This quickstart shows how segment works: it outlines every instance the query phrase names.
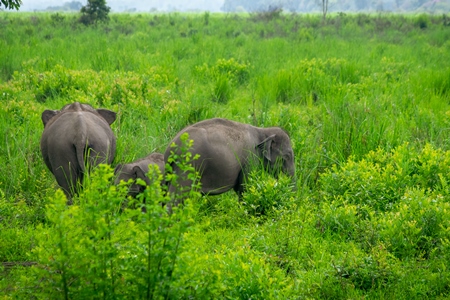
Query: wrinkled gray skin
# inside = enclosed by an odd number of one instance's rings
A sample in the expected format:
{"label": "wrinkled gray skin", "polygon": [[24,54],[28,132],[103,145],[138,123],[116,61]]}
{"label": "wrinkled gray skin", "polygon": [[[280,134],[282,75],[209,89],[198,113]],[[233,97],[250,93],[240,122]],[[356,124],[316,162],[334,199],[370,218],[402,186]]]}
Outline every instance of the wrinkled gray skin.
{"label": "wrinkled gray skin", "polygon": [[165,166],[164,159],[164,155],[161,153],[152,153],[152,154],[127,164],[118,164],[115,169],[114,172],[116,176],[115,184],[119,184],[121,180],[126,182],[131,179],[134,180],[129,189],[128,195],[135,197],[145,189],[145,187],[135,183],[136,179],[139,178],[145,181],[148,186],[150,184],[150,180],[146,175],[149,170],[149,165],[157,165],[163,175]]}
{"label": "wrinkled gray skin", "polygon": [[[172,149],[170,145],[174,143],[180,146],[180,136],[186,131],[194,142],[190,152],[194,155],[199,154],[200,158],[192,163],[201,175],[201,190],[202,194],[218,195],[232,189],[240,196],[244,190],[243,181],[246,173],[253,164],[262,161],[266,169],[277,174],[279,170],[293,177],[295,176],[294,156],[289,137],[285,131],[278,127],[261,128],[220,118],[213,118],[191,125],[180,131],[170,143],[165,152],[164,156],[166,163]],[[172,165],[173,171],[181,177],[180,184],[188,187],[192,182],[187,180],[176,166]],[[174,192],[174,187],[169,185],[169,192]]]}
{"label": "wrinkled gray skin", "polygon": [[60,110],[45,110],[42,114],[42,121],[44,125],[44,129],[40,143],[41,152],[45,163],[56,179],[59,185],[64,191],[69,199],[69,204],[72,196],[78,192],[81,185],[86,168],[86,161],[91,168],[101,163],[106,163],[110,164],[114,159],[116,147],[116,139],[110,127],[116,118],[116,113],[112,111],[104,109],[95,109],[87,104],[81,104],[76,102],[65,106]]}

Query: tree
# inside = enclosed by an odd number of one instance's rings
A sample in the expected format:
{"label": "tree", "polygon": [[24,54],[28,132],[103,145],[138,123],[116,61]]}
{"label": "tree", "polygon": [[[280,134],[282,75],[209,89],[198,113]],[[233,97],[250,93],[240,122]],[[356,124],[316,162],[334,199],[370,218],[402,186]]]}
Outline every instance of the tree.
{"label": "tree", "polygon": [[95,24],[98,22],[106,22],[110,20],[108,14],[110,10],[110,6],[106,6],[106,0],[88,0],[87,5],[82,7],[80,11],[82,14],[80,18],[80,22],[86,25],[90,25]]}
{"label": "tree", "polygon": [[20,0],[0,0],[0,7],[1,9],[2,5],[6,7],[4,8],[10,9],[14,9],[18,10],[23,1]]}
{"label": "tree", "polygon": [[329,0],[321,0],[321,6],[322,8],[323,20],[327,19],[326,18],[326,17],[328,10]]}

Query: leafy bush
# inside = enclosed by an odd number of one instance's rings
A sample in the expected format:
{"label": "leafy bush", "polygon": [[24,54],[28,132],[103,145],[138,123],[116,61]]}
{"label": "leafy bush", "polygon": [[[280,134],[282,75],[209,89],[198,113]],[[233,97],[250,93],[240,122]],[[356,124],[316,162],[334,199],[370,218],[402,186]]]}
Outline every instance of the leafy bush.
{"label": "leafy bush", "polygon": [[365,158],[358,162],[350,160],[339,168],[335,166],[321,177],[324,201],[321,205],[317,227],[320,232],[347,240],[356,241],[369,248],[381,243],[394,255],[400,259],[418,258],[422,259],[441,254],[447,241],[450,216],[449,202],[446,196],[448,192],[450,153],[426,145],[420,152],[404,144],[389,153],[383,150],[369,153]]}
{"label": "leafy bush", "polygon": [[211,77],[216,79],[222,76],[226,76],[229,80],[236,84],[242,84],[246,83],[249,79],[250,73],[250,63],[241,63],[237,62],[234,58],[228,60],[224,59],[218,59],[215,65],[209,67],[206,63],[200,66],[196,66],[194,70],[195,74],[201,78],[208,81]]}
{"label": "leafy bush", "polygon": [[[47,210],[48,225],[38,225],[38,245],[32,250],[39,263],[32,268],[35,284],[39,287],[35,294],[45,298],[63,295],[67,298],[106,297],[136,297],[159,298],[169,296],[174,280],[173,273],[183,241],[183,234],[189,230],[196,212],[196,201],[200,195],[194,188],[184,192],[184,204],[182,208],[173,208],[170,215],[162,204],[171,201],[169,195],[164,191],[162,183],[163,178],[156,167],[150,170],[148,176],[152,178],[151,183],[138,198],[138,209],[122,209],[128,188],[125,183],[118,186],[110,185],[113,174],[112,168],[106,165],[101,165],[91,175],[80,195],[74,199],[74,205],[67,207],[65,197],[61,190],[49,199]],[[29,279],[22,284],[29,284],[33,279]],[[146,213],[141,213],[141,207],[145,208]],[[179,161],[181,165],[188,161]],[[139,184],[146,184],[141,180]],[[23,289],[19,288],[18,293]]]}
{"label": "leafy bush", "polygon": [[348,240],[356,238],[355,234],[356,235],[360,233],[356,230],[361,219],[358,216],[358,207],[355,205],[344,203],[339,202],[341,201],[333,201],[330,203],[326,202],[322,203],[321,212],[318,216],[317,225],[316,225],[318,230],[334,237],[339,237],[344,240]]}
{"label": "leafy bush", "polygon": [[[183,202],[191,197],[193,192],[197,193],[200,189],[200,184],[198,171],[196,171],[192,164],[193,161],[198,159],[200,157],[199,153],[193,156],[190,150],[194,146],[194,141],[189,139],[189,134],[185,132],[180,137],[181,145],[179,148],[174,142],[170,146],[170,155],[166,162],[165,178],[165,182],[173,187],[172,191],[169,191],[170,203],[178,204]],[[190,182],[190,185],[180,185],[180,182]],[[175,166],[180,171],[179,174],[173,171]],[[194,194],[195,196],[199,196],[199,194]]]}
{"label": "leafy bush", "polygon": [[383,289],[387,286],[396,282],[399,276],[398,271],[395,267],[397,263],[396,259],[395,259],[381,242],[371,249],[370,253],[361,252],[355,247],[350,247],[350,251],[340,262],[334,261],[332,263],[335,273],[335,278],[342,283],[350,284],[361,290],[370,290]]}
{"label": "leafy bush", "polygon": [[226,104],[232,97],[234,87],[237,85],[241,85],[245,83],[249,80],[249,64],[241,63],[232,58],[228,60],[222,59],[218,60],[215,65],[209,67],[206,63],[200,66],[196,66],[193,73],[198,77],[207,82],[212,81],[212,99],[219,103]]}
{"label": "leafy bush", "polygon": [[303,59],[298,63],[288,68],[278,70],[271,78],[263,79],[260,85],[264,86],[260,90],[260,97],[269,92],[270,97],[278,102],[286,103],[305,104],[315,102],[331,92],[338,93],[344,86],[347,88],[361,89],[365,88],[364,80],[365,72],[364,67],[358,66],[343,59],[330,58],[325,60],[319,59]]}
{"label": "leafy bush", "polygon": [[288,206],[294,202],[294,197],[295,193],[293,189],[292,179],[281,173],[278,179],[265,172],[255,170],[250,173],[246,179],[245,186],[246,189],[242,196],[242,204],[245,208],[248,214],[255,217],[264,215],[271,216],[281,209]]}
{"label": "leafy bush", "polygon": [[419,152],[406,144],[396,148],[390,152],[380,149],[376,151],[372,151],[359,161],[350,159],[344,164],[340,166],[335,165],[321,176],[320,182],[324,199],[339,199],[353,204],[368,205],[382,211],[389,210],[402,198],[408,187],[413,186],[419,186],[428,191],[436,193],[448,191],[447,183],[450,179],[450,172],[447,167],[450,163],[450,154],[439,149],[435,150],[428,144]]}
{"label": "leafy bush", "polygon": [[[185,245],[185,250],[180,256],[180,262],[176,271],[176,276],[180,279],[177,283],[178,289],[173,297],[182,299],[189,298],[221,298],[225,297],[236,299],[274,299],[287,298],[296,294],[292,285],[292,281],[281,268],[271,263],[271,256],[255,249],[244,240],[229,244],[230,230],[212,232],[191,232]],[[209,248],[214,249],[214,253],[204,251]]]}
{"label": "leafy bush", "polygon": [[442,255],[446,243],[450,238],[450,203],[443,195],[430,196],[422,189],[413,189],[407,191],[400,201],[396,205],[396,210],[392,212],[388,212],[379,220],[380,228],[380,237],[385,243],[389,250],[400,259],[412,258],[423,259],[427,259],[433,256]]}

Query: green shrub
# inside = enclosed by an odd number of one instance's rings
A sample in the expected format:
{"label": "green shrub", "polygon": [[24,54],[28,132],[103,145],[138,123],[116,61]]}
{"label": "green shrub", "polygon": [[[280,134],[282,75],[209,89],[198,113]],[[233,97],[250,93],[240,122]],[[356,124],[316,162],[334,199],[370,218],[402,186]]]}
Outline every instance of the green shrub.
{"label": "green shrub", "polygon": [[200,66],[196,66],[193,73],[204,80],[209,80],[211,77],[216,79],[222,76],[226,76],[232,83],[240,85],[246,83],[250,77],[250,63],[240,63],[233,58],[227,59],[218,59],[215,65],[211,66],[207,65],[206,63]]}
{"label": "green shrub", "polygon": [[415,25],[421,29],[426,29],[429,25],[430,21],[428,15],[426,14],[421,14],[415,18]]}
{"label": "green shrub", "polygon": [[38,102],[47,102],[51,100],[64,98],[67,101],[79,101],[89,103],[96,101],[101,105],[128,104],[146,103],[148,99],[155,97],[157,93],[156,88],[165,87],[168,89],[172,88],[169,82],[169,75],[160,68],[155,67],[148,70],[143,74],[138,74],[134,72],[121,72],[117,71],[111,73],[102,71],[98,72],[90,70],[74,70],[68,69],[60,65],[56,65],[51,71],[42,72],[38,72],[31,66],[26,70],[25,74],[15,74],[14,80],[9,87],[13,91],[22,89],[29,91]]}
{"label": "green shrub", "polygon": [[[162,204],[171,201],[170,196],[163,190],[162,177],[157,168],[151,169],[148,175],[152,182],[137,199],[137,209],[123,208],[123,203],[128,189],[125,183],[117,186],[110,185],[113,174],[112,168],[106,165],[100,165],[90,176],[79,196],[74,199],[74,205],[67,207],[64,194],[59,190],[49,201],[47,208],[48,225],[39,225],[37,230],[38,244],[33,250],[38,262],[36,266],[32,267],[35,283],[40,289],[34,294],[44,298],[62,296],[69,298],[102,297],[121,297],[158,298],[170,295],[174,280],[173,273],[183,241],[183,234],[189,230],[196,212],[196,202],[199,196],[195,188],[183,192],[184,202],[183,208],[173,208],[172,213],[168,214],[166,208]],[[27,290],[25,285],[17,289],[18,295]],[[141,207],[145,208],[146,213],[141,213]],[[178,163],[186,164],[186,160]],[[146,184],[142,180],[138,184]],[[28,280],[22,284],[29,284]]]}
{"label": "green shrub", "polygon": [[[194,298],[221,298],[244,299],[275,299],[288,298],[295,295],[291,279],[284,274],[283,270],[271,264],[271,257],[253,249],[244,241],[238,241],[234,244],[222,243],[224,237],[219,237],[217,245],[213,236],[208,234],[209,240],[205,238],[205,233],[191,235],[191,244],[181,256],[181,260],[175,276],[179,276],[178,289],[172,297],[177,299]],[[209,246],[214,245],[214,254],[204,253],[205,247],[196,248],[204,242]],[[215,232],[222,236],[228,234],[224,232]]]}
{"label": "green shrub", "polygon": [[230,82],[230,81],[226,75],[220,75],[216,80],[214,84],[213,91],[213,100],[218,103],[225,104],[230,100],[232,96],[233,88]]}
{"label": "green shrub", "polygon": [[356,230],[361,219],[358,216],[358,206],[345,203],[346,202],[341,203],[340,199],[330,203],[326,202],[323,202],[317,222],[317,229],[322,232],[330,235],[334,237],[336,236],[341,238],[344,240],[354,239],[356,235],[360,233]]}
{"label": "green shrub", "polygon": [[450,238],[450,201],[441,195],[432,196],[427,194],[424,190],[418,189],[407,190],[400,201],[395,206],[395,210],[387,213],[379,219],[380,229],[380,237],[391,252],[400,259],[412,258],[423,259],[427,259],[433,256],[442,254],[443,247]]}
{"label": "green shrub", "polygon": [[350,247],[350,251],[343,257],[341,261],[336,261],[332,262],[335,273],[335,279],[342,283],[343,282],[358,289],[367,291],[371,290],[384,289],[388,286],[397,283],[399,270],[396,268],[398,263],[382,243],[380,243],[371,248],[370,253],[361,252],[355,247]]}
{"label": "green shrub", "polygon": [[259,170],[255,170],[250,173],[246,179],[245,185],[246,189],[242,196],[242,204],[249,215],[254,216],[260,216],[264,215],[271,216],[278,210],[290,205],[294,202],[294,197],[295,193],[293,189],[292,179],[281,173],[278,179],[275,178],[266,172],[263,172]]}
{"label": "green shrub", "polygon": [[194,70],[195,75],[204,81],[208,82],[212,81],[212,97],[213,101],[224,104],[226,104],[232,97],[234,89],[237,85],[241,85],[245,83],[249,80],[249,64],[241,63],[232,58],[228,60],[222,59],[218,60],[215,65],[209,67],[206,63],[200,66],[196,66]]}
{"label": "green shrub", "polygon": [[437,193],[447,191],[450,178],[450,173],[447,166],[450,162],[450,154],[439,149],[435,150],[428,144],[420,151],[406,144],[396,148],[390,152],[381,149],[369,152],[362,160],[356,161],[351,158],[341,166],[335,165],[321,176],[320,182],[324,199],[341,199],[353,204],[368,205],[377,210],[383,211],[392,209],[393,205],[399,201],[410,186],[419,186],[428,191]]}

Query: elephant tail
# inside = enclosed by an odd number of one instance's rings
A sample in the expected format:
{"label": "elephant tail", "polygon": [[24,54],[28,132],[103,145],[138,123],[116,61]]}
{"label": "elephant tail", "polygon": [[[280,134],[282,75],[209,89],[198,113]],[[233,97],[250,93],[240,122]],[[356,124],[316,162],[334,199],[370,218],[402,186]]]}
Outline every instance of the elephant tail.
{"label": "elephant tail", "polygon": [[86,154],[87,156],[89,149],[88,151],[87,143],[79,142],[78,142],[74,145],[75,147],[75,151],[77,162],[78,168],[77,168],[80,173],[81,173],[85,172],[86,168]]}
{"label": "elephant tail", "polygon": [[80,173],[79,176],[82,176],[82,173],[84,173],[86,169],[87,158],[89,154],[89,149],[87,129],[85,123],[83,122],[79,122],[78,125],[79,130],[75,138],[74,145],[75,149],[75,153],[78,167],[77,166],[77,171]]}

